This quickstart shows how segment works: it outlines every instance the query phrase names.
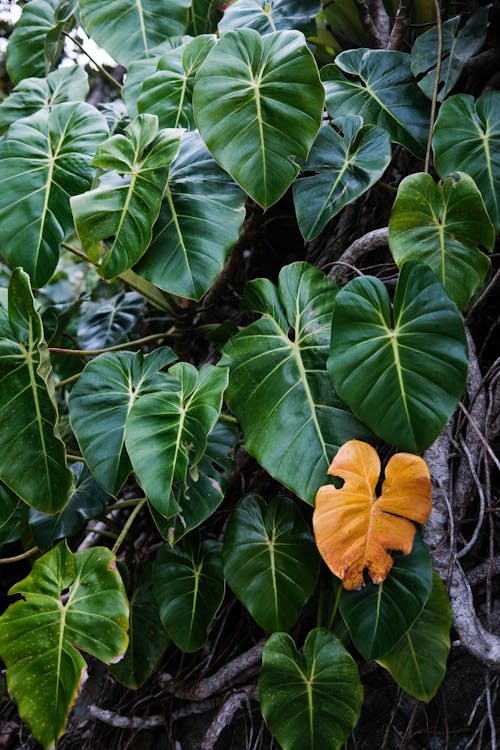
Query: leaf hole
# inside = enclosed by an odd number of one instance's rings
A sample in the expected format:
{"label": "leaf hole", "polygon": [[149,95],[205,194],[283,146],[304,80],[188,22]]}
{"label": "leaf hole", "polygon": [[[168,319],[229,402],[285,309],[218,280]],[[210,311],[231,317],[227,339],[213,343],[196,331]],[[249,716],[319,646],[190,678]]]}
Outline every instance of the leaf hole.
{"label": "leaf hole", "polygon": [[295,342],[295,331],[291,326],[288,330],[288,337],[290,341]]}

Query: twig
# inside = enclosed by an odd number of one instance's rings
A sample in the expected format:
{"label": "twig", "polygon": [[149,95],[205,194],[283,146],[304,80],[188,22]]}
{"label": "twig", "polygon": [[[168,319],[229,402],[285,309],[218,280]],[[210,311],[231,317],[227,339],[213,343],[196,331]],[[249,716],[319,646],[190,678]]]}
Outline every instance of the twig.
{"label": "twig", "polygon": [[40,552],[39,548],[36,546],[18,555],[7,558],[0,558],[0,564],[6,564],[15,563],[28,558],[39,552]]}
{"label": "twig", "polygon": [[231,722],[243,703],[247,703],[251,700],[258,700],[256,688],[254,685],[249,685],[228,696],[217,713],[205,735],[201,746],[201,750],[214,750],[217,741],[223,731]]}
{"label": "twig", "polygon": [[439,0],[434,0],[436,15],[437,32],[438,40],[436,66],[436,72],[431,103],[431,109],[429,123],[429,131],[424,166],[424,172],[429,173],[432,138],[437,106],[437,102],[439,91],[443,45],[442,21]]}
{"label": "twig", "polygon": [[462,411],[467,417],[474,430],[478,436],[481,442],[491,458],[496,467],[500,470],[500,462],[493,451],[471,415],[462,403],[463,402],[459,402],[459,407]]}
{"label": "twig", "polygon": [[120,547],[134,522],[138,514],[147,501],[145,496],[135,507],[131,512],[118,537],[115,543],[112,548],[112,552],[116,555]]}
{"label": "twig", "polygon": [[[369,232],[356,240],[344,251],[337,262],[339,264],[354,265],[367,253],[388,245],[389,237],[389,231],[388,227],[383,227]],[[344,279],[345,271],[341,268],[339,269],[336,264],[327,276],[336,283],[340,283]]]}
{"label": "twig", "polygon": [[62,35],[68,39],[79,48],[82,53],[86,55],[91,62],[101,73],[107,80],[115,86],[121,91],[122,86],[117,80],[110,75],[106,69],[93,58],[76,39],[66,32],[62,32]]}
{"label": "twig", "polygon": [[474,586],[484,582],[488,577],[500,575],[500,554],[492,559],[478,565],[467,572],[467,577],[470,585]]}
{"label": "twig", "polygon": [[56,354],[73,355],[85,357],[90,356],[96,356],[105,353],[124,350],[145,344],[154,341],[161,341],[165,338],[171,336],[175,328],[171,327],[168,331],[160,334],[152,334],[135,340],[112,346],[94,350],[88,350],[68,349],[56,347],[50,347],[48,351],[52,354]]}
{"label": "twig", "polygon": [[476,486],[480,502],[478,519],[472,535],[469,541],[456,555],[457,559],[464,557],[474,546],[476,543],[484,520],[486,504],[486,501],[482,485],[477,474],[471,454],[464,440],[461,440],[461,447],[467,457],[470,471]]}
{"label": "twig", "polygon": [[161,726],[165,726],[165,718],[161,715],[154,715],[147,717],[132,716],[128,717],[120,715],[110,710],[103,709],[92,703],[88,709],[90,716],[113,727],[123,729],[146,730]]}
{"label": "twig", "polygon": [[401,0],[397,11],[394,23],[387,46],[387,50],[400,50],[403,45],[404,36],[408,26],[410,7],[411,9],[411,0]]}

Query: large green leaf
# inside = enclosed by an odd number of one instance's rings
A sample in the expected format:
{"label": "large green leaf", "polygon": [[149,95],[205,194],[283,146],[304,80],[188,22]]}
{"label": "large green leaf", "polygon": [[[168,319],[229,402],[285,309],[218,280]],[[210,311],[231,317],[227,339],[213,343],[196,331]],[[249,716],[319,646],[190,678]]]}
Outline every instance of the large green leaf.
{"label": "large green leaf", "polygon": [[188,465],[192,471],[205,452],[208,436],[214,427],[220,414],[223,393],[227,384],[228,374],[225,368],[205,365],[198,371],[192,364],[181,362],[171,367],[160,389],[143,395],[131,406],[126,425],[126,447],[138,480],[154,508],[167,519],[183,510],[179,502],[185,490]]}
{"label": "large green leaf", "polygon": [[65,235],[74,228],[69,202],[70,196],[88,189],[94,173],[90,162],[98,145],[108,133],[104,117],[94,107],[82,102],[57,104],[12,124],[0,145],[0,159],[2,166],[0,177],[0,223],[2,227],[0,249],[10,264],[22,266],[30,276],[35,287],[44,286],[52,275],[59,257],[59,246]]}
{"label": "large green leaf", "polygon": [[322,77],[326,91],[326,102],[329,114],[333,118],[354,114],[362,116],[366,124],[377,124],[387,130],[391,136],[392,140],[405,146],[418,156],[423,156],[429,130],[430,104],[417,85],[410,68],[410,54],[395,51],[364,49],[355,49],[343,52],[336,57],[335,64],[325,66],[322,70]]}
{"label": "large green leaf", "polygon": [[265,209],[280,198],[295,178],[300,169],[294,158],[305,159],[319,128],[323,109],[324,95],[315,61],[300,32],[292,31],[274,32],[262,38],[254,29],[241,29],[224,35],[200,67],[194,87],[193,104],[196,123],[203,139],[214,157],[255,201]]}
{"label": "large green leaf", "polygon": [[455,407],[465,386],[468,356],[463,320],[455,304],[448,296],[430,267],[410,260],[402,268],[395,295],[392,316],[389,296],[380,279],[367,276],[353,280],[337,294],[333,317],[331,353],[327,364],[333,383],[339,394],[352,409],[380,438],[402,449],[419,453],[426,449],[438,436]]}
{"label": "large green leaf", "polygon": [[78,322],[77,336],[82,349],[95,350],[115,345],[121,343],[136,324],[138,318],[144,309],[145,301],[144,297],[134,292],[121,292],[109,298],[94,302],[87,302],[82,305],[82,314]]}
{"label": "large green leaf", "polygon": [[305,603],[310,597],[315,586],[319,567],[319,559],[312,534],[293,501],[283,496],[274,497],[268,505],[259,495],[248,495],[237,506],[233,512],[226,528],[224,539],[224,571],[228,584],[261,628],[267,631],[289,630],[298,618]]}
{"label": "large green leaf", "polygon": [[343,136],[327,125],[321,127],[303,171],[317,173],[303,177],[293,184],[293,195],[299,226],[305,240],[309,241],[317,236],[323,229],[329,220],[370,188],[382,175],[391,160],[391,142],[387,131],[377,126],[363,124],[362,118],[354,116],[339,119],[336,123],[343,132]]}
{"label": "large green leaf", "polygon": [[159,609],[161,619],[170,637],[181,650],[189,652],[200,649],[207,641],[207,631],[222,601],[224,594],[224,579],[222,567],[222,542],[207,539],[200,543],[198,534],[186,538],[172,549],[165,545],[161,547],[154,564],[153,573],[153,590]]}
{"label": "large green leaf", "polygon": [[490,91],[475,100],[471,95],[459,94],[451,97],[445,101],[441,107],[434,130],[433,139],[434,161],[436,170],[442,179],[456,171],[464,171],[474,179],[483,196],[484,202],[497,231],[500,231],[500,92]]}
{"label": "large green leaf", "polygon": [[243,428],[246,447],[270,474],[312,505],[317,491],[325,483],[327,469],[340,445],[352,438],[370,439],[370,433],[349,411],[333,390],[326,371],[326,361],[330,344],[332,310],[337,289],[321,272],[308,264],[298,262],[281,269],[278,289],[269,280],[261,279],[250,282],[243,298],[247,308],[262,314],[261,318],[236,334],[224,347],[221,363],[230,367],[230,380],[226,397]]}
{"label": "large green leaf", "polygon": [[156,350],[148,355],[123,351],[103,354],[88,363],[70,395],[69,402],[69,414],[72,427],[86,461],[95,478],[109,493],[116,494],[132,469],[125,447],[125,426],[127,417],[136,398],[144,392],[161,390],[168,376],[157,371],[176,360],[171,348],[165,347]]}
{"label": "large green leaf", "polygon": [[491,265],[488,257],[478,248],[479,244],[491,252],[495,242],[495,233],[480,193],[471,177],[464,173],[456,173],[437,185],[429,174],[418,173],[407,176],[400,182],[389,225],[389,243],[392,255],[399,267],[408,260],[422,261],[431,267],[450,297],[454,300],[459,308],[464,307],[485,278]]}
{"label": "large green leaf", "polygon": [[44,748],[52,748],[62,733],[71,707],[86,677],[86,662],[75,646],[108,664],[122,655],[127,648],[128,605],[121,579],[117,572],[113,555],[107,548],[98,547],[74,554],[62,543],[35,562],[31,575],[11,587],[9,594],[21,594],[23,598],[10,606],[0,620],[0,654],[6,665],[9,692],[16,701],[20,716],[26,721],[34,735]]}
{"label": "large green leaf", "polygon": [[197,36],[201,34],[214,32],[217,26],[217,22],[221,14],[219,10],[221,4],[220,0],[192,0],[191,5],[188,12],[189,18],[187,33]]}
{"label": "large green leaf", "polygon": [[394,554],[394,563],[386,579],[380,584],[369,583],[359,591],[343,591],[340,598],[340,611],[349,630],[352,641],[358,650],[366,660],[376,659],[388,653],[411,627],[421,613],[430,595],[432,588],[432,564],[428,551],[417,533],[410,555]]}
{"label": "large green leaf", "polygon": [[336,637],[325,630],[315,629],[310,632],[304,644],[303,653],[298,653],[291,637],[284,633],[276,633],[270,636],[264,649],[262,667],[258,682],[258,689],[262,713],[269,728],[284,750],[340,750],[356,724],[360,713],[363,699],[363,690],[355,662]]}
{"label": "large green leaf", "polygon": [[154,54],[154,48],[163,42],[165,38],[182,35],[185,31],[188,19],[188,10],[192,0],[169,0],[167,9],[164,0],[110,0],[104,3],[100,0],[78,0],[82,24],[91,38],[101,46],[118,62],[126,67],[139,57],[147,57]]}
{"label": "large green leaf", "polygon": [[43,334],[41,319],[36,309],[27,274],[17,268],[11,275],[8,297],[8,310],[0,305],[0,439],[2,447],[0,454],[0,479],[29,505],[44,512],[54,513],[62,508],[67,500],[72,478],[65,461],[65,447],[58,433],[57,424],[58,417],[53,388],[50,358]]}
{"label": "large green leaf", "polygon": [[71,205],[77,231],[83,246],[92,262],[97,262],[102,254],[100,271],[104,278],[112,278],[128,269],[139,260],[151,241],[153,225],[157,218],[168,175],[168,169],[179,148],[180,134],[178,130],[166,129],[159,132],[157,116],[144,114],[138,116],[125,130],[124,134],[114,135],[99,146],[92,165],[108,170],[102,177],[99,187],[71,199]]}
{"label": "large green leaf", "polygon": [[388,670],[396,681],[406,692],[422,701],[429,701],[436,693],[444,677],[446,670],[446,663],[450,648],[450,630],[453,620],[453,615],[445,586],[436,572],[433,572],[433,587],[429,598],[420,616],[393,649],[377,661]]}
{"label": "large green leaf", "polygon": [[322,3],[318,0],[237,0],[226,8],[222,19],[219,23],[218,28],[221,35],[231,30],[247,27],[255,29],[262,34],[266,34],[280,30],[286,30],[295,29],[301,31],[305,34],[313,34],[315,30],[315,18],[322,9]]}
{"label": "large green leaf", "polygon": [[184,297],[198,299],[205,293],[221,270],[230,249],[237,240],[245,214],[244,203],[245,195],[241,190],[211,157],[200,136],[195,132],[183,134],[180,150],[170,169],[169,178],[159,218],[154,228],[152,243],[135,268],[137,273],[168,292]]}

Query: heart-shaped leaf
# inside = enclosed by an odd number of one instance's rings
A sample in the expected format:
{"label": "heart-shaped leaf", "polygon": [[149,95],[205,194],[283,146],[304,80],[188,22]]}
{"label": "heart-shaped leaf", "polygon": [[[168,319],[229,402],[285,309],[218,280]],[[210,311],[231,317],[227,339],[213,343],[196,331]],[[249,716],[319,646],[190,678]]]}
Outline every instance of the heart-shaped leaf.
{"label": "heart-shaped leaf", "polygon": [[279,199],[296,177],[299,167],[293,159],[306,159],[320,125],[324,99],[324,94],[315,62],[302,34],[295,31],[277,31],[262,37],[254,29],[240,29],[226,33],[210,53],[199,70],[194,88],[193,103],[195,118],[200,133],[208,148],[218,162],[253,199],[265,209]]}
{"label": "heart-shaped leaf", "polygon": [[411,627],[421,613],[432,589],[432,566],[429,554],[418,533],[415,537],[412,552],[408,555],[394,554],[394,563],[387,578],[380,584],[368,583],[365,588],[358,591],[349,591],[343,590],[340,599],[340,610],[349,630],[352,642],[366,660],[377,659],[390,651]]}
{"label": "heart-shaped leaf", "polygon": [[256,621],[266,631],[289,630],[300,615],[303,606],[312,594],[318,574],[319,562],[311,532],[293,501],[283,496],[275,497],[268,505],[259,495],[249,495],[241,501],[233,512],[226,529],[224,539],[224,571],[228,584]]}
{"label": "heart-shaped leaf", "polygon": [[343,137],[328,125],[322,126],[303,170],[317,172],[312,175],[303,177],[293,184],[293,195],[299,226],[305,240],[310,241],[321,232],[329,220],[370,188],[382,175],[391,160],[391,144],[389,135],[384,129],[370,125],[364,125],[361,117],[352,116],[339,119],[336,123],[343,131]]}
{"label": "heart-shaped leaf", "polygon": [[419,157],[424,155],[429,128],[430,104],[418,87],[411,71],[409,54],[396,51],[362,49],[347,50],[337,56],[334,64],[325,66],[322,70],[322,78],[326,91],[326,104],[331,117],[336,118],[346,115],[361,115],[366,124],[380,125],[390,133],[392,140],[405,146]]}
{"label": "heart-shaped leaf", "polygon": [[0,159],[2,166],[0,181],[0,221],[2,228],[0,250],[12,266],[21,265],[30,276],[34,287],[43,286],[52,276],[59,258],[59,246],[65,235],[74,228],[70,208],[69,197],[88,188],[94,175],[91,160],[98,145],[107,135],[107,127],[103,116],[93,107],[83,102],[57,104],[13,123],[0,144]]}
{"label": "heart-shaped leaf", "polygon": [[339,750],[350,735],[358,720],[363,699],[363,690],[355,662],[336,637],[325,630],[315,629],[310,632],[304,644],[303,653],[298,653],[291,637],[284,633],[276,633],[270,636],[264,649],[262,667],[258,682],[258,689],[262,713],[269,728],[284,750]]}
{"label": "heart-shaped leaf", "polygon": [[168,176],[168,169],[179,148],[180,135],[178,130],[168,129],[158,132],[158,121],[155,115],[139,115],[125,130],[125,134],[114,135],[99,146],[93,164],[103,169],[114,170],[102,176],[99,187],[71,199],[71,205],[79,238],[91,261],[96,263],[103,253],[100,270],[104,278],[111,278],[128,269],[139,260],[151,241],[153,225],[157,218]]}
{"label": "heart-shaped leaf", "polygon": [[432,488],[427,464],[421,457],[406,453],[394,454],[387,464],[381,494],[377,497],[375,490],[380,478],[381,464],[376,451],[371,445],[353,439],[340,448],[328,470],[329,474],[345,480],[340,490],[331,484],[321,487],[316,496],[316,505],[313,517],[314,534],[321,555],[332,572],[342,580],[344,589],[356,589],[363,586],[363,574],[366,567],[373,583],[385,581],[394,561],[387,550],[400,550],[406,555],[411,552],[416,529],[412,521],[423,524],[429,516],[432,502]]}
{"label": "heart-shaped leaf", "polygon": [[465,385],[468,356],[462,316],[429,267],[409,260],[402,267],[394,299],[392,319],[389,295],[379,279],[367,276],[350,281],[337,296],[333,315],[331,352],[328,362],[328,368],[337,392],[360,418],[380,437],[390,443],[410,452],[422,452],[436,439],[456,406]]}
{"label": "heart-shaped leaf", "polygon": [[487,256],[478,249],[479,244],[492,252],[495,240],[495,231],[484,205],[482,197],[473,180],[466,173],[455,173],[437,186],[430,175],[423,173],[408,175],[400,184],[395,202],[392,209],[389,227],[389,243],[392,255],[399,267],[409,259],[423,262],[430,266],[449,295],[460,309],[465,306],[484,279],[490,267],[490,262]]}
{"label": "heart-shaped leaf", "polygon": [[295,29],[301,31],[305,34],[313,34],[315,30],[315,17],[322,11],[322,3],[318,0],[238,0],[227,7],[217,29],[221,35],[229,31],[243,27],[253,28],[263,35],[280,30],[288,30]]}
{"label": "heart-shaped leaf", "polygon": [[23,598],[10,606],[0,619],[0,654],[6,665],[9,692],[16,701],[20,716],[26,721],[34,735],[45,749],[53,747],[63,731],[71,707],[86,677],[86,662],[75,646],[108,664],[122,656],[127,647],[128,605],[122,581],[117,571],[113,554],[107,548],[97,547],[74,554],[62,543],[36,561],[29,576],[12,587],[8,594],[20,594]]}
{"label": "heart-shaped leaf", "polygon": [[115,296],[95,302],[87,302],[82,305],[82,315],[78,322],[77,336],[82,349],[95,350],[115,345],[122,342],[135,325],[139,316],[143,311],[145,303],[145,298],[134,292],[121,292]]}
{"label": "heart-shaped leaf", "polygon": [[231,408],[242,425],[246,447],[270,474],[312,505],[317,491],[323,483],[331,459],[340,445],[353,437],[370,439],[370,433],[350,412],[332,389],[326,371],[326,360],[330,342],[331,318],[337,288],[319,270],[308,264],[298,262],[281,269],[278,289],[269,280],[261,279],[250,282],[244,296],[245,307],[263,316],[233,336],[224,348],[221,363],[230,367],[230,380],[226,397]]}

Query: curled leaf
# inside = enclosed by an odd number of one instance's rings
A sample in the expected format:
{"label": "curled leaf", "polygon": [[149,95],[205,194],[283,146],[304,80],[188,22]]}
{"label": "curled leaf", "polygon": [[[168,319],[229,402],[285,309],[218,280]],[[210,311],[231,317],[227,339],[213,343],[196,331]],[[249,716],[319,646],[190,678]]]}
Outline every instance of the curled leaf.
{"label": "curled leaf", "polygon": [[321,487],[317,493],[313,523],[316,542],[321,555],[333,573],[341,579],[346,590],[363,587],[363,572],[366,567],[373,583],[381,583],[387,576],[394,562],[387,550],[399,550],[408,555],[412,548],[415,532],[414,522],[424,523],[429,516],[432,500],[430,478],[426,462],[419,456],[407,453],[399,453],[391,457],[387,465],[381,495],[377,497],[376,490],[381,468],[379,457],[372,446],[359,440],[351,440],[340,448],[327,473],[345,479],[341,490],[329,485]]}

